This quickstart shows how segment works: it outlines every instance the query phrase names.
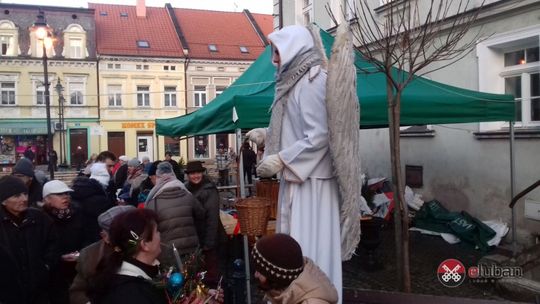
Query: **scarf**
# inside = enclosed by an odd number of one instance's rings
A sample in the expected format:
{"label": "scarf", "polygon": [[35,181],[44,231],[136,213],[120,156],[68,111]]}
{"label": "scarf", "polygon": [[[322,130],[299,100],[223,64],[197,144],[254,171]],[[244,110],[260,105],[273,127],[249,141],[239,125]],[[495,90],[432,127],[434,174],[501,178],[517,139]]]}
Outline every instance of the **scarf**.
{"label": "scarf", "polygon": [[186,187],[185,186],[182,182],[178,180],[174,174],[175,173],[170,173],[166,174],[162,174],[157,180],[156,184],[151,190],[148,195],[146,199],[145,204],[147,204],[164,190],[168,188],[177,187],[183,189],[187,191]]}
{"label": "scarf", "polygon": [[69,220],[73,215],[74,211],[71,207],[65,208],[67,209],[59,209],[50,207],[46,209],[46,210],[50,216],[54,218],[54,220],[56,220],[60,221],[60,222]]}
{"label": "scarf", "polygon": [[296,84],[312,67],[323,64],[323,59],[319,50],[313,47],[312,49],[297,56],[289,63],[284,71],[277,75],[275,97],[271,109],[271,116],[267,139],[266,138],[265,151],[266,155],[271,155],[276,154],[280,151],[281,134],[284,111],[287,101],[287,96],[289,92]]}

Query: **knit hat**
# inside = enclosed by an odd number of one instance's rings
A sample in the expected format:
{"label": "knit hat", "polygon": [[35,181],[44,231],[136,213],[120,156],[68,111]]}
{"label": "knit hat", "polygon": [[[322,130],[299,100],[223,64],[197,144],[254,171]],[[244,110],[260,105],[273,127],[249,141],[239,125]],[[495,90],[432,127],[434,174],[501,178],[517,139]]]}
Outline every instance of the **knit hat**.
{"label": "knit hat", "polygon": [[142,164],[141,163],[137,158],[134,158],[128,161],[128,167],[138,167]]}
{"label": "knit hat", "polygon": [[13,169],[13,174],[22,174],[29,177],[33,177],[34,175],[34,170],[32,162],[29,159],[25,158],[21,158],[16,164]]}
{"label": "knit hat", "polygon": [[28,189],[24,183],[18,178],[13,176],[5,176],[0,179],[0,203],[4,202],[4,201],[13,196],[22,193],[28,193]]}
{"label": "knit hat", "polygon": [[158,161],[160,160],[153,162],[150,167],[148,171],[148,176],[155,176],[156,174],[158,164],[159,164],[163,161]]}
{"label": "knit hat", "polygon": [[201,161],[191,161],[187,163],[186,167],[185,172],[189,174],[189,173],[198,172],[205,172],[206,170],[203,166]]}
{"label": "knit hat", "polygon": [[98,224],[103,230],[108,231],[112,222],[115,217],[127,211],[131,210],[136,209],[134,206],[128,205],[119,205],[121,206],[116,206],[111,208],[99,215],[97,219],[98,223]]}
{"label": "knit hat", "polygon": [[252,251],[252,256],[256,271],[263,275],[277,287],[285,288],[302,273],[304,262],[301,248],[297,241],[287,234],[278,234],[262,237],[255,245]]}
{"label": "knit hat", "polygon": [[106,168],[106,164],[104,163],[97,162],[92,165],[90,178],[93,179],[97,180],[100,184],[104,186],[108,186],[109,184],[110,177],[109,173]]}
{"label": "knit hat", "polygon": [[173,173],[173,169],[171,164],[165,160],[157,165],[156,175],[160,175],[164,174]]}

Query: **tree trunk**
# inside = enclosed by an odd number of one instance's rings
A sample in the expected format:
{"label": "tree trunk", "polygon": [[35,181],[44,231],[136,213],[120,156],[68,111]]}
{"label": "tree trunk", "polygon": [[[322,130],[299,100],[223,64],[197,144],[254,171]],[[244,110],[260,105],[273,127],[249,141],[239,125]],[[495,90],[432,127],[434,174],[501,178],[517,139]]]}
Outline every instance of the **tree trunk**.
{"label": "tree trunk", "polygon": [[400,154],[400,112],[401,90],[394,91],[391,81],[387,79],[387,85],[388,115],[391,161],[392,179],[392,183],[394,195],[394,218],[396,251],[396,258],[397,274],[400,281],[400,290],[411,293],[409,256],[408,209],[404,199],[404,182],[402,176]]}

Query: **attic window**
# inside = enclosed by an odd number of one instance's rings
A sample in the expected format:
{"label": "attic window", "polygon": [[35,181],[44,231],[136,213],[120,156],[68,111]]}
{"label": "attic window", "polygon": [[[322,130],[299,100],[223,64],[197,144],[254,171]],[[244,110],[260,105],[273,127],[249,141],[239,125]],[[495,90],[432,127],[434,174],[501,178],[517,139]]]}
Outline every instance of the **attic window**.
{"label": "attic window", "polygon": [[149,48],[150,46],[149,47],[149,42],[145,40],[137,40],[137,46],[140,48]]}
{"label": "attic window", "polygon": [[120,17],[128,17],[128,13],[126,12],[121,12],[120,15]]}
{"label": "attic window", "polygon": [[240,48],[241,53],[249,53],[249,52],[248,48],[244,46],[240,46],[239,48]]}
{"label": "attic window", "polygon": [[214,44],[209,44],[208,47],[210,52],[217,52],[218,50],[216,45]]}
{"label": "attic window", "polygon": [[108,13],[105,11],[101,11],[100,14],[100,16],[108,16]]}

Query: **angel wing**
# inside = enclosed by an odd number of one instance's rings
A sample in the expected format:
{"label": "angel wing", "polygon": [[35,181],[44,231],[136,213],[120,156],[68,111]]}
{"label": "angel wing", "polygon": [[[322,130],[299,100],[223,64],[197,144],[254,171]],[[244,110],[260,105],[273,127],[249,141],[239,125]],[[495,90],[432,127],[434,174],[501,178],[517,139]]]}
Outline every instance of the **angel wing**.
{"label": "angel wing", "polygon": [[356,69],[354,63],[354,55],[351,30],[344,21],[338,28],[337,35],[332,50],[328,66],[328,73],[326,95],[330,150],[332,157],[335,176],[336,175],[341,197],[340,215],[341,233],[341,251],[343,260],[350,260],[360,240],[361,231],[360,226],[360,211],[371,213],[370,209],[361,198],[362,179],[361,174],[359,143],[360,108],[356,90]]}

